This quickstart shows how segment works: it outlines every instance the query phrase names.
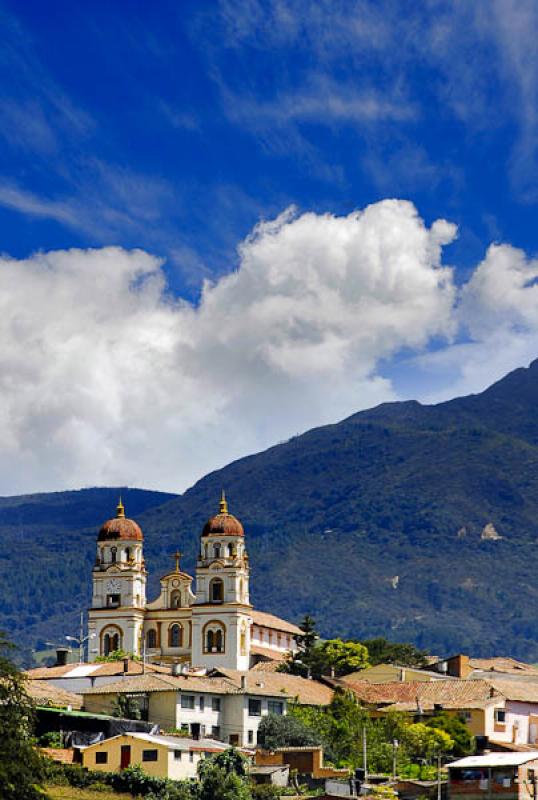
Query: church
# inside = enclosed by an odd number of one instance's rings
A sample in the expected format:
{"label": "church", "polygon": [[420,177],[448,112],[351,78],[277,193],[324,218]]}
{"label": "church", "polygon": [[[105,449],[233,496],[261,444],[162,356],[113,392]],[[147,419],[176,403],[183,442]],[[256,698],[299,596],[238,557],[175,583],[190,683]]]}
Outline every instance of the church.
{"label": "church", "polygon": [[147,574],[143,552],[143,532],[138,524],[125,516],[125,509],[120,498],[115,517],[104,523],[98,534],[96,563],[93,568],[93,585],[92,604],[88,614],[89,660],[121,650],[157,663],[183,664],[193,670],[223,668],[246,671],[260,661],[282,661],[289,651],[296,652],[297,646],[294,636],[302,633],[297,626],[273,615],[253,609],[249,599],[250,570],[243,525],[229,510],[223,491],[218,513],[209,519],[202,530],[196,568],[196,581],[180,568],[180,553],[175,553],[175,569],[160,579],[160,595],[149,603],[146,599]]}

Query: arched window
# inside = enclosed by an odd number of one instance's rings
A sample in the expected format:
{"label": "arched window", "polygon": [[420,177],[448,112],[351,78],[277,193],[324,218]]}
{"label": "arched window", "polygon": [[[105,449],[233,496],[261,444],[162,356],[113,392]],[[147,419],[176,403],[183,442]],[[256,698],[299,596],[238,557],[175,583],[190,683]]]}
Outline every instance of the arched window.
{"label": "arched window", "polygon": [[224,586],[223,581],[219,578],[215,578],[210,581],[209,588],[209,596],[210,602],[217,603],[223,602],[224,598]]}
{"label": "arched window", "polygon": [[226,631],[224,625],[217,621],[207,623],[204,628],[203,635],[204,653],[225,653],[225,635]]}
{"label": "arched window", "polygon": [[125,559],[128,563],[131,559],[131,550],[130,548],[126,548],[125,551]]}
{"label": "arched window", "polygon": [[214,558],[220,558],[221,552],[221,548],[220,544],[216,544],[213,546],[213,550]]}
{"label": "arched window", "polygon": [[112,563],[116,563],[117,559],[117,546],[116,548],[115,546],[111,548],[111,561]]}
{"label": "arched window", "polygon": [[155,629],[150,629],[147,633],[146,641],[148,649],[153,649],[157,647],[157,635]]}
{"label": "arched window", "polygon": [[169,628],[169,632],[168,636],[169,640],[169,647],[181,647],[183,640],[183,630],[181,624],[175,623]]}
{"label": "arched window", "polygon": [[180,608],[181,606],[181,594],[179,590],[175,590],[171,593],[170,602],[170,607],[174,609]]}
{"label": "arched window", "polygon": [[234,555],[234,547],[232,543],[229,543],[228,546],[228,555],[229,557],[233,557]]}
{"label": "arched window", "polygon": [[107,656],[113,652],[120,650],[122,647],[122,636],[118,629],[113,628],[105,631],[102,640],[102,655]]}

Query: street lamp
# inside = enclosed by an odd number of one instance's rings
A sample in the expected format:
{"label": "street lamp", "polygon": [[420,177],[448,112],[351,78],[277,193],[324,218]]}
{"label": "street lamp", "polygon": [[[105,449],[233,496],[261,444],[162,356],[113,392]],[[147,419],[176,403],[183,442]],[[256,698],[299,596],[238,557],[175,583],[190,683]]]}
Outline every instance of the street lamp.
{"label": "street lamp", "polygon": [[81,612],[80,619],[80,624],[79,637],[77,637],[66,635],[65,639],[76,643],[78,647],[79,651],[79,663],[83,664],[84,656],[84,647],[85,643],[95,638],[96,638],[96,633],[91,633],[83,637],[83,612]]}

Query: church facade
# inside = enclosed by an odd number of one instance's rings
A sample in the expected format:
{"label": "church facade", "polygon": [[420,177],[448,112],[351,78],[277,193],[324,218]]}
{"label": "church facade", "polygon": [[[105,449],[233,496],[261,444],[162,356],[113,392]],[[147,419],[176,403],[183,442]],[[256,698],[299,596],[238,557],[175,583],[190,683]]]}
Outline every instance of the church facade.
{"label": "church facade", "polygon": [[218,514],[209,519],[202,531],[196,569],[195,591],[192,577],[180,569],[180,553],[175,553],[175,569],[160,579],[160,596],[148,603],[146,596],[147,573],[143,552],[143,533],[138,524],[125,516],[125,509],[120,499],[115,518],[105,522],[98,535],[96,560],[92,573],[93,582],[92,605],[88,612],[89,660],[120,650],[161,663],[183,663],[194,669],[206,670],[224,668],[246,671],[258,660],[281,660],[287,652],[296,650],[295,635],[302,633],[296,625],[252,608],[249,597],[250,570],[243,526],[228,510],[227,502],[223,493]]}

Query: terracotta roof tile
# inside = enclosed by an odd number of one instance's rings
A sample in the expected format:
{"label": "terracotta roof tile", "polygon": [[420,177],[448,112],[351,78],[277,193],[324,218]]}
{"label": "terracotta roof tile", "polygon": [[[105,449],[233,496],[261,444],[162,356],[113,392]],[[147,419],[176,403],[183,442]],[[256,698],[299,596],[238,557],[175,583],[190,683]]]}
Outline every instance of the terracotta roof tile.
{"label": "terracotta roof tile", "polygon": [[28,680],[26,683],[26,689],[29,695],[37,705],[42,706],[64,708],[70,706],[74,709],[80,709],[82,706],[82,699],[80,695],[60,689],[44,681],[38,681]]}
{"label": "terracotta roof tile", "polygon": [[499,699],[501,694],[489,682],[482,680],[448,680],[405,682],[394,682],[379,684],[374,684],[364,681],[351,681],[344,678],[331,682],[335,685],[351,689],[359,700],[369,705],[397,707],[402,710],[411,710],[420,706],[423,710],[431,710],[436,704],[448,708],[466,708],[483,707]]}
{"label": "terracotta roof tile", "polygon": [[274,629],[280,631],[295,634],[302,634],[303,632],[298,626],[269,613],[253,609],[251,612],[251,616],[255,625]]}
{"label": "terracotta roof tile", "polygon": [[246,676],[246,691],[251,694],[275,697],[281,696],[296,699],[299,703],[307,705],[326,705],[330,703],[334,692],[332,688],[317,681],[291,675],[285,673],[253,671],[243,672],[219,668],[218,673],[227,676],[239,689],[241,685],[241,678]]}

